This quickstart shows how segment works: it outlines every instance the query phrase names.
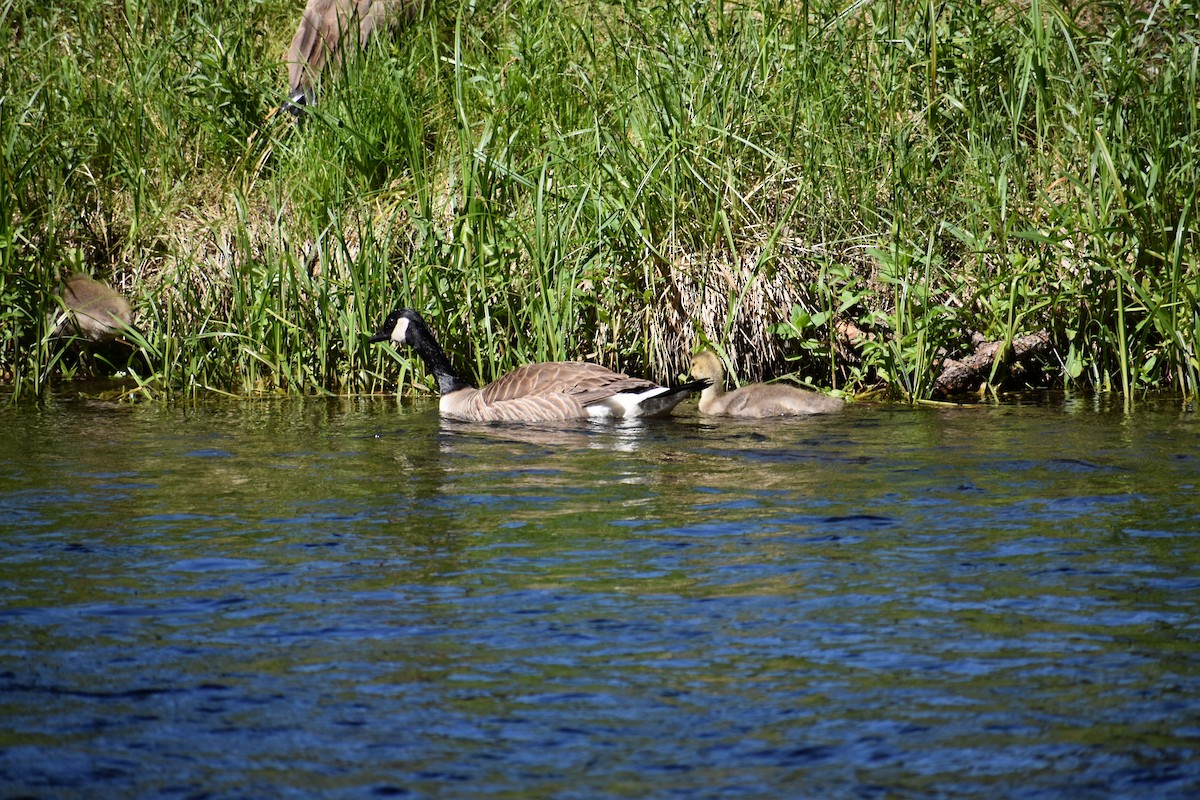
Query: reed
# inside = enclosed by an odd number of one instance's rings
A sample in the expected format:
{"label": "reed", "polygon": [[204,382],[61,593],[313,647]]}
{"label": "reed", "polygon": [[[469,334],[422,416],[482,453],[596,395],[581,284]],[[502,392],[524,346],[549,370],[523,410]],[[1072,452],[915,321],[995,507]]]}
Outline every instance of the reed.
{"label": "reed", "polygon": [[808,384],[922,400],[930,394],[943,355],[965,352],[973,335],[1000,342],[1048,329],[1054,345],[1040,382],[1136,395],[1149,389],[1200,395],[1200,262],[1197,219],[1200,11],[1194,2],[1072,3],[1059,1],[831,3],[524,2],[435,4],[398,36],[347,58],[300,121],[271,113],[285,95],[282,55],[298,18],[299,2],[242,0],[199,6],[183,0],[36,2],[0,1],[0,331],[0,377],[25,397],[72,373],[43,325],[50,292],[62,274],[80,268],[128,292],[139,313],[137,395],[377,392],[397,384],[431,387],[421,368],[364,340],[392,305],[420,307],[461,366],[482,382],[527,361],[584,357],[661,380],[680,375],[699,344],[716,346],[743,380],[791,373]]}

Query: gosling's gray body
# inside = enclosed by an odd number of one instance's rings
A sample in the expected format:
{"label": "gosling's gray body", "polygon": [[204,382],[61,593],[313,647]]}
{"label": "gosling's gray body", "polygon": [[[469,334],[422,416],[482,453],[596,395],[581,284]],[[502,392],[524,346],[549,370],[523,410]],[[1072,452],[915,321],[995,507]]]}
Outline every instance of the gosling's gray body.
{"label": "gosling's gray body", "polygon": [[410,346],[418,353],[438,380],[440,396],[439,409],[443,416],[473,422],[542,422],[589,418],[626,418],[666,416],[691,392],[700,389],[705,383],[695,382],[672,388],[664,387],[647,380],[615,372],[599,365],[583,362],[548,362],[521,367],[476,390],[454,372],[446,356],[419,314],[411,309],[397,309],[369,341],[376,342],[389,341]]}
{"label": "gosling's gray body", "polygon": [[699,407],[701,414],[752,419],[785,416],[797,416],[838,412],[845,406],[841,399],[781,384],[754,383],[728,392],[724,391],[725,369],[719,357],[711,351],[703,351],[693,357],[690,373],[693,378],[708,380],[711,384],[701,392]]}
{"label": "gosling's gray body", "polygon": [[309,0],[288,51],[289,107],[293,108],[312,102],[314,86],[325,68],[338,66],[347,47],[356,46],[365,47],[372,36],[378,32],[393,28],[414,16],[420,0]]}
{"label": "gosling's gray body", "polygon": [[62,308],[48,313],[47,324],[52,336],[65,336],[76,335],[96,344],[112,342],[131,326],[131,306],[124,297],[111,288],[80,273],[75,273],[65,281],[59,293]]}

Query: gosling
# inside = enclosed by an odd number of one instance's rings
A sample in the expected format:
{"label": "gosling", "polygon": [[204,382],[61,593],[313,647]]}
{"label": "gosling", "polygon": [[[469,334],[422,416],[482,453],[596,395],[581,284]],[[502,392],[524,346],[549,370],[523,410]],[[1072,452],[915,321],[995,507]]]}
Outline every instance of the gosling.
{"label": "gosling", "polygon": [[113,342],[131,327],[131,308],[127,299],[108,286],[92,279],[81,273],[75,273],[67,279],[58,294],[61,306],[58,311],[51,311],[47,316],[47,326],[51,331],[51,337],[77,336],[93,344],[107,344]]}
{"label": "gosling", "polygon": [[693,379],[711,381],[701,393],[699,404],[700,414],[753,419],[772,417],[834,413],[843,409],[844,402],[840,399],[786,385],[757,383],[747,385],[729,392],[724,390],[725,370],[720,358],[713,352],[705,350],[692,357],[690,374]]}

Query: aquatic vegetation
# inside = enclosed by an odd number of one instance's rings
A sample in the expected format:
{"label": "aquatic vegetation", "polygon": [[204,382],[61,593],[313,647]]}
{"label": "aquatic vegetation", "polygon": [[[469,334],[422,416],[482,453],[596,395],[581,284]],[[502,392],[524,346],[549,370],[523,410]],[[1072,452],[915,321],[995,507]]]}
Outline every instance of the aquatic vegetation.
{"label": "aquatic vegetation", "polygon": [[[112,283],[132,298],[142,324],[146,392],[375,392],[395,384],[396,366],[366,344],[391,286],[434,321],[480,383],[526,362],[587,358],[630,373],[682,374],[689,351],[715,345],[741,380],[791,373],[810,385],[918,399],[931,396],[944,360],[967,357],[978,338],[998,345],[989,385],[1067,385],[1133,394],[1150,389],[1200,393],[1200,253],[1197,217],[1200,9],[1194,2],[804,3],[774,4],[581,3],[431,4],[396,38],[381,37],[325,78],[321,102],[294,119],[273,112],[287,95],[285,54],[301,9],[285,0],[240,0],[201,7],[183,0],[47,4],[14,0],[0,7],[0,257],[0,377],[27,394],[62,374],[43,320],[51,290],[65,273],[79,270]],[[1011,342],[1043,332],[1051,344],[1036,369],[1008,370]],[[406,361],[401,375],[429,389],[433,378]]]}

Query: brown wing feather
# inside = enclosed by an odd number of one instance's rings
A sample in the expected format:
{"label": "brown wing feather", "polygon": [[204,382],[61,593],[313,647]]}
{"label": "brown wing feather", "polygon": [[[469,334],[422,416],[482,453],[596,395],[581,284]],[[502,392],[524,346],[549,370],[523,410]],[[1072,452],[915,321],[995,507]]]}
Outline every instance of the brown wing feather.
{"label": "brown wing feather", "polygon": [[472,421],[506,421],[510,422],[533,421],[555,421],[575,419],[588,416],[582,404],[573,396],[563,393],[511,399],[486,404],[479,393],[475,392],[458,405],[443,402],[442,414]]}
{"label": "brown wing feather", "polygon": [[303,12],[300,23],[288,51],[289,87],[292,92],[310,88],[318,74],[323,70],[329,54],[337,49],[339,35],[338,10],[342,0],[310,0]]}
{"label": "brown wing feather", "polygon": [[364,47],[375,31],[391,27],[414,16],[418,5],[414,0],[309,0],[288,52],[289,87],[291,93],[310,89],[318,75],[328,66],[338,63],[347,44],[356,41]]}
{"label": "brown wing feather", "polygon": [[389,28],[400,21],[400,17],[410,15],[415,6],[415,2],[405,2],[401,0],[359,0],[357,7],[358,18],[360,22],[360,42],[365,44],[374,31]]}
{"label": "brown wing feather", "polygon": [[524,366],[508,373],[480,390],[483,402],[489,404],[520,398],[526,398],[551,394],[563,394],[575,397],[582,406],[624,391],[641,391],[656,387],[655,383],[615,372],[599,365],[585,362],[549,362]]}
{"label": "brown wing feather", "polygon": [[505,375],[479,390],[463,390],[443,397],[442,413],[475,421],[545,421],[574,419],[587,416],[585,406],[622,392],[646,391],[657,386],[654,382],[617,373],[598,365],[584,362],[550,362],[524,366]]}

